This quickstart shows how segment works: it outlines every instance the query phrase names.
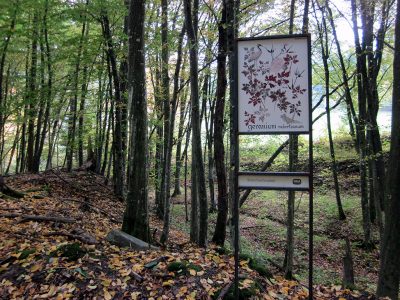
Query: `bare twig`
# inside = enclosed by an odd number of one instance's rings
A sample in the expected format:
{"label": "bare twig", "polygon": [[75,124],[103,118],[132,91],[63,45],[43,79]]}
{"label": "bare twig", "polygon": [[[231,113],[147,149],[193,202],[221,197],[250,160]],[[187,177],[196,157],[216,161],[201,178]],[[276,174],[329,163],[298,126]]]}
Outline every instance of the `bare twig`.
{"label": "bare twig", "polygon": [[229,283],[223,288],[218,296],[217,300],[221,300],[224,299],[225,295],[227,294],[233,283],[234,282],[231,282]]}

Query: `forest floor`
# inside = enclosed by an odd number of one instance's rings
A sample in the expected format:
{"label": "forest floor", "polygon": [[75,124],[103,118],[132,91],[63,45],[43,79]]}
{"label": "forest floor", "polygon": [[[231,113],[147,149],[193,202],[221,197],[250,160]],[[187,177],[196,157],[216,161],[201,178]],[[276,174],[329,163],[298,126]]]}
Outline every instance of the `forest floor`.
{"label": "forest floor", "polygon": [[[81,171],[69,173],[53,170],[45,173],[16,175],[6,178],[6,184],[26,194],[22,199],[0,199],[0,299],[216,299],[231,287],[234,271],[233,256],[212,245],[206,250],[190,245],[183,210],[182,198],[173,200],[173,223],[167,247],[151,251],[134,251],[109,244],[104,238],[110,230],[120,228],[124,207],[123,203],[113,195],[111,188],[104,184],[104,177]],[[261,261],[267,254],[278,263],[283,251],[284,241],[282,237],[284,225],[284,212],[279,201],[270,201],[266,198],[254,197],[255,193],[245,205],[243,213],[242,232],[244,239],[243,250]],[[374,299],[374,295],[354,290],[343,289],[335,281],[321,275],[329,270],[340,273],[340,237],[334,229],[341,224],[328,215],[326,220],[319,216],[316,220],[318,224],[317,231],[323,231],[316,240],[316,276],[320,276],[315,287],[316,299]],[[302,276],[298,276],[299,281],[286,281],[276,272],[270,279],[265,269],[255,266],[254,259],[244,256],[241,261],[241,291],[244,300],[255,294],[254,299],[306,299],[308,292]],[[306,217],[296,220],[296,246],[302,251],[296,251],[296,274],[306,274],[307,270],[302,267],[307,253]],[[375,282],[377,251],[367,252],[355,250],[356,272],[357,278],[362,274],[371,275],[370,282]],[[154,240],[158,240],[163,223],[152,216],[150,221]],[[251,208],[261,205],[259,201],[271,203],[266,211]],[[307,198],[303,197],[298,209],[303,210]],[[46,221],[32,217],[51,217]],[[355,231],[351,241],[358,241]],[[229,299],[230,293],[226,293],[224,299]],[[256,252],[254,246],[261,247]]]}
{"label": "forest floor", "polygon": [[[342,285],[343,271],[343,260],[345,253],[346,239],[349,239],[354,266],[355,284],[354,288],[372,293],[376,290],[379,267],[379,230],[377,224],[372,224],[372,235],[373,249],[364,249],[363,244],[362,216],[359,192],[359,163],[356,158],[351,140],[346,139],[336,143],[338,176],[341,194],[341,199],[346,216],[344,221],[339,220],[331,169],[331,163],[326,157],[329,152],[324,143],[315,146],[314,163],[314,279],[315,285],[338,286]],[[242,207],[240,217],[241,251],[258,259],[264,265],[275,274],[283,275],[283,265],[285,254],[287,227],[286,223],[287,209],[287,192],[279,191],[252,191],[250,195]],[[295,234],[294,277],[301,282],[307,282],[308,274],[308,242],[309,196],[307,192],[297,192],[295,203]],[[189,232],[189,225],[185,221],[185,212],[184,197],[181,196],[174,201],[173,210],[173,224],[184,231]],[[266,155],[256,152],[243,161],[241,167],[245,170],[259,171],[265,163],[261,158]],[[279,160],[269,169],[275,171],[286,171],[287,162]],[[307,159],[302,158],[300,162],[299,170],[307,170]],[[216,224],[216,213],[211,213],[209,223]],[[212,225],[209,233],[212,235]]]}

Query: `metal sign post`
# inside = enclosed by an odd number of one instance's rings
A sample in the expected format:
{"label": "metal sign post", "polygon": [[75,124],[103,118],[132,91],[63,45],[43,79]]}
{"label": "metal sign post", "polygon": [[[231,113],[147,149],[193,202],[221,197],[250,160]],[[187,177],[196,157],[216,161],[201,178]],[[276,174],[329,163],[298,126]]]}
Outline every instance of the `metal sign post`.
{"label": "metal sign post", "polygon": [[[278,190],[309,191],[309,299],[313,299],[313,160],[312,143],[311,62],[311,38],[309,34],[301,34],[237,39],[235,44],[234,67],[234,76],[235,84],[233,109],[235,117],[234,124],[234,130],[236,142],[235,149],[235,164],[234,168],[235,176],[234,220],[235,232],[234,242],[235,250],[235,298],[239,300],[239,189]],[[239,170],[239,135],[264,135],[266,134],[307,134],[309,138],[309,172],[243,172]]]}

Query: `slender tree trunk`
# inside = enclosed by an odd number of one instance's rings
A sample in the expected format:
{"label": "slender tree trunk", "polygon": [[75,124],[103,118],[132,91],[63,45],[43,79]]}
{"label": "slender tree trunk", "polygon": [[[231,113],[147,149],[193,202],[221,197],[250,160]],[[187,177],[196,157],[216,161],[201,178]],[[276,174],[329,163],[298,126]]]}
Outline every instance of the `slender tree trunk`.
{"label": "slender tree trunk", "polygon": [[[285,256],[283,266],[285,270],[285,279],[293,279],[293,270],[294,248],[294,212],[295,192],[290,190],[288,194],[287,209],[287,222],[286,245]],[[292,133],[289,137],[289,171],[295,171],[298,164],[298,135]],[[289,25],[289,34],[293,34],[294,20],[295,4],[295,0],[291,0],[290,12]]]}
{"label": "slender tree trunk", "polygon": [[170,186],[171,178],[170,174],[171,168],[172,151],[173,141],[173,135],[175,123],[175,119],[177,107],[179,88],[179,81],[180,71],[182,60],[182,53],[183,39],[185,31],[185,27],[184,25],[179,36],[178,45],[177,58],[175,70],[174,75],[174,83],[170,115],[168,124],[169,128],[168,130],[167,145],[167,151],[165,151],[166,156],[165,157],[166,162],[165,165],[165,183],[164,190],[165,194],[164,199],[165,206],[164,207],[164,221],[163,230],[160,242],[164,244],[168,240],[170,219]]}
{"label": "slender tree trunk", "polygon": [[185,221],[187,222],[189,221],[188,210],[187,192],[187,172],[188,164],[187,151],[185,155],[184,176],[184,194],[185,212]]}
{"label": "slender tree trunk", "polygon": [[[105,119],[104,126],[107,125],[107,130],[105,134],[104,155],[103,162],[101,170],[101,174],[104,175],[105,173],[106,168],[108,160],[107,156],[112,154],[108,151],[109,147],[110,136],[112,129],[113,118],[114,112],[114,103],[112,100],[112,87],[111,78],[109,78],[109,93],[110,109],[108,113],[107,114],[107,110],[105,114]],[[108,117],[108,121],[106,123],[106,121]]]}
{"label": "slender tree trunk", "polygon": [[40,60],[39,70],[40,76],[40,87],[38,93],[38,102],[39,110],[36,123],[36,130],[34,144],[34,152],[33,165],[32,172],[38,172],[40,167],[40,152],[39,154],[40,148],[41,133],[42,127],[45,131],[47,128],[47,124],[45,124],[43,119],[45,110],[47,105],[45,90],[46,90],[45,77],[45,57],[44,53],[45,53],[44,47],[43,36],[43,31],[42,29],[39,38]]}
{"label": "slender tree trunk", "polygon": [[[198,245],[202,247],[207,247],[208,211],[208,205],[205,181],[204,168],[201,145],[201,133],[200,122],[199,101],[198,76],[198,45],[197,34],[198,12],[198,0],[194,0],[193,9],[192,8],[191,0],[184,0],[184,7],[186,24],[190,50],[189,49],[190,61],[190,70],[192,119],[192,174],[192,180],[195,179],[191,186],[195,185],[197,189],[192,187],[192,200],[196,198],[197,191],[198,191],[199,213],[199,220]],[[192,205],[192,211],[194,208]]]}
{"label": "slender tree trunk", "polygon": [[209,91],[207,96],[209,108],[209,112],[207,114],[207,104],[204,104],[205,116],[206,138],[205,149],[204,153],[208,156],[203,158],[208,160],[208,183],[210,198],[210,213],[217,211],[217,205],[215,200],[214,181],[214,157],[213,150],[214,122],[215,104],[216,100],[214,96],[212,96],[213,91],[213,87],[211,85],[208,89]]}
{"label": "slender tree trunk", "polygon": [[16,147],[17,149],[18,142],[20,138],[20,126],[17,126],[15,138],[13,143],[12,147],[8,164],[4,174],[8,174],[10,169],[11,164],[15,153]]}
{"label": "slender tree trunk", "polygon": [[225,99],[227,83],[226,76],[227,38],[226,0],[222,2],[221,20],[218,25],[218,45],[217,68],[217,78],[216,99],[216,103],[214,121],[214,157],[216,170],[218,193],[217,199],[218,205],[218,211],[216,225],[212,241],[218,245],[223,246],[226,238],[226,226],[228,215],[228,195],[227,180],[225,162],[224,135],[224,119]]}
{"label": "slender tree trunk", "polygon": [[358,99],[359,122],[358,123],[357,130],[359,133],[359,143],[360,173],[361,201],[363,225],[364,237],[364,243],[366,247],[369,247],[371,243],[371,228],[369,212],[368,197],[367,179],[366,156],[366,122],[367,118],[366,99],[367,79],[365,76],[366,72],[365,67],[365,55],[362,54],[363,51],[360,44],[358,30],[357,11],[356,0],[351,0],[353,28],[355,40],[357,59],[357,69]]}
{"label": "slender tree trunk", "polygon": [[[199,211],[198,189],[197,172],[196,172],[192,170],[191,175],[191,198],[190,205],[191,203],[190,220],[190,240],[191,242],[199,244],[199,214],[198,209]],[[193,159],[194,152],[192,147],[192,152],[191,154]],[[192,163],[192,169],[193,167],[193,161]]]}
{"label": "slender tree trunk", "polygon": [[164,214],[163,189],[163,182],[164,182],[162,178],[164,170],[163,168],[164,156],[164,148],[163,141],[164,133],[163,122],[160,121],[163,119],[163,110],[162,89],[162,77],[159,60],[159,55],[156,55],[155,80],[153,86],[155,91],[154,96],[155,108],[156,116],[158,121],[155,126],[156,138],[156,148],[154,169],[155,177],[155,197],[156,213],[159,218],[163,220]]}
{"label": "slender tree trunk", "polygon": [[[76,61],[73,87],[74,93],[73,97],[70,100],[70,111],[68,129],[68,137],[66,153],[67,169],[69,173],[72,170],[73,164],[73,158],[75,150],[75,137],[76,133],[77,111],[78,95],[79,77],[81,61],[84,39],[86,30],[87,22],[86,12],[85,14],[82,26],[81,35],[79,42]],[[89,3],[89,0],[86,0],[86,9]]]}
{"label": "slender tree trunk", "polygon": [[[358,118],[356,114],[351,93],[350,89],[348,72],[345,65],[343,57],[339,40],[337,36],[336,27],[334,22],[334,18],[331,10],[329,6],[329,0],[326,0],[325,4],[326,4],[328,14],[328,19],[331,25],[333,37],[334,38],[341,69],[343,83],[344,85],[346,105],[349,125],[350,129],[350,134],[353,138],[356,151],[359,153],[359,148],[358,150],[359,142],[359,132],[355,130],[354,125],[355,123],[356,129],[358,125]],[[353,120],[355,121],[353,125]]]}
{"label": "slender tree trunk", "polygon": [[[0,129],[0,139],[1,143],[0,150],[0,173],[4,172],[3,171],[4,166],[1,162],[3,157],[5,142],[5,134],[4,129],[5,123],[7,119],[5,115],[2,122],[4,123],[2,129]],[[7,99],[8,93],[7,91],[9,90],[8,86],[10,81],[10,64],[7,70],[5,79],[5,89],[6,93],[5,93],[3,101],[3,107],[0,106],[0,110],[3,110],[3,112],[6,112],[7,106]],[[11,99],[11,94],[10,97]],[[2,113],[1,111],[0,114]]]}
{"label": "slender tree trunk", "polygon": [[[229,98],[231,107],[234,107],[234,95],[233,91],[235,90],[234,84],[234,73],[233,75],[234,67],[234,41],[238,34],[238,22],[237,17],[239,14],[240,0],[226,0],[227,22],[227,40],[229,76],[229,89],[230,93]],[[235,219],[234,207],[235,187],[235,174],[234,169],[235,163],[235,153],[237,145],[236,144],[236,138],[234,130],[234,118],[236,117],[233,109],[230,109],[230,129],[229,134],[230,146],[229,165],[230,163],[229,182],[229,193],[231,218],[229,222],[229,226],[231,239],[231,244],[233,248],[235,244],[235,236],[233,219]],[[238,244],[240,245],[240,240]]]}
{"label": "slender tree trunk", "polygon": [[331,126],[330,103],[330,87],[329,89],[330,82],[329,59],[329,43],[326,22],[327,15],[324,8],[323,10],[317,1],[318,8],[321,12],[321,23],[317,20],[318,29],[320,42],[321,46],[322,57],[324,68],[326,110],[328,136],[331,162],[331,166],[332,174],[334,182],[335,190],[335,196],[337,204],[338,210],[339,220],[345,220],[346,218],[343,208],[340,195],[340,189],[339,185],[337,168],[333,138]]}
{"label": "slender tree trunk", "polygon": [[110,62],[111,74],[113,80],[115,104],[114,106],[115,114],[115,119],[113,136],[114,154],[114,164],[113,168],[114,174],[114,192],[119,198],[124,196],[124,181],[125,176],[124,172],[125,168],[125,158],[123,146],[122,123],[122,109],[124,105],[121,97],[120,88],[120,81],[118,71],[116,58],[108,16],[106,12],[102,12],[102,23],[103,35],[105,39],[107,56]]}
{"label": "slender tree trunk", "polygon": [[[377,33],[375,42],[376,46],[375,50],[368,53],[368,60],[369,68],[368,68],[370,80],[370,91],[368,99],[368,107],[370,122],[372,126],[369,127],[371,132],[371,140],[372,150],[374,154],[373,157],[373,161],[375,166],[373,176],[374,189],[376,194],[376,211],[383,211],[384,207],[385,191],[385,170],[384,157],[382,151],[382,145],[377,118],[379,108],[378,77],[382,60],[386,33],[389,27],[389,13],[394,2],[386,0],[381,2],[381,7],[380,11],[381,15],[380,25]],[[377,212],[378,223],[382,224],[384,222],[380,219],[381,212]]]}
{"label": "slender tree trunk", "polygon": [[3,96],[6,92],[3,91],[3,76],[6,58],[7,53],[9,44],[12,36],[13,35],[15,26],[18,7],[18,1],[16,6],[15,4],[15,7],[10,26],[9,30],[5,38],[2,51],[1,53],[0,64],[0,137],[4,136],[3,135],[4,121],[4,109]]}
{"label": "slender tree trunk", "polygon": [[35,161],[37,162],[36,171],[39,171],[39,164],[40,160],[43,150],[46,137],[46,133],[50,134],[50,121],[49,123],[50,115],[50,109],[52,101],[53,76],[52,62],[52,58],[51,53],[48,36],[48,28],[47,21],[48,11],[49,5],[48,0],[46,0],[45,13],[43,19],[43,30],[45,46],[45,53],[47,61],[46,63],[47,67],[47,83],[46,92],[47,90],[46,97],[46,106],[44,114],[43,125],[38,148],[36,155]]}
{"label": "slender tree trunk", "polygon": [[178,129],[178,136],[177,141],[175,161],[176,161],[175,173],[174,182],[174,189],[173,196],[179,195],[181,194],[180,185],[181,168],[182,164],[181,154],[182,146],[182,142],[184,135],[184,123],[186,115],[187,110],[189,106],[190,105],[186,105],[186,89],[185,91],[181,97],[180,106],[179,122]]}
{"label": "slender tree trunk", "polygon": [[27,92],[29,88],[29,62],[30,44],[28,43],[27,47],[25,65],[25,86],[26,92],[24,96],[25,103],[24,107],[23,120],[21,137],[20,150],[20,155],[19,172],[24,172],[26,168],[26,137],[27,121],[29,113],[28,105],[29,99],[29,93]]}
{"label": "slender tree trunk", "polygon": [[[377,82],[382,58],[385,34],[388,27],[387,23],[389,7],[389,1],[381,1],[382,5],[380,9],[381,13],[381,18],[380,25],[376,39],[376,48],[374,51],[374,27],[375,7],[376,3],[373,1],[361,1],[361,11],[363,26],[363,47],[365,50],[363,54],[366,58],[367,67],[366,68],[367,73],[363,75],[367,77],[367,120],[368,118],[367,135],[368,141],[371,146],[372,154],[368,159],[372,160],[371,167],[375,170],[371,173],[374,177],[372,181],[373,194],[378,197],[377,201],[380,205],[374,209],[383,209],[384,205],[384,193],[385,169],[382,151],[382,146],[379,129],[377,122],[377,116],[379,108],[379,103],[378,86]],[[370,206],[374,206],[375,202],[374,198],[369,198]]]}
{"label": "slender tree trunk", "polygon": [[[88,71],[88,66],[86,60],[84,63],[82,74],[81,92],[80,99],[79,111],[78,126],[78,160],[79,166],[82,166],[84,162],[83,154],[84,150],[83,142],[84,140],[84,124],[85,104],[87,91]],[[83,53],[83,57],[87,57],[87,41],[89,33],[89,24],[86,25],[84,36],[84,41],[85,45]]]}
{"label": "slender tree trunk", "polygon": [[[161,173],[160,204],[163,208],[164,228],[161,239],[165,242],[168,235],[168,233],[165,227],[166,223],[169,224],[169,197],[170,191],[166,190],[170,174],[166,175],[170,168],[170,153],[172,149],[169,149],[170,125],[170,110],[171,112],[170,97],[169,84],[170,80],[168,75],[169,61],[168,27],[168,0],[162,0],[161,3],[161,77],[160,96],[162,100],[163,112],[163,159],[161,162]],[[168,212],[165,211],[167,207]],[[167,212],[168,216],[166,217]]]}
{"label": "slender tree trunk", "polygon": [[[63,108],[63,105],[60,105],[57,112],[56,111],[54,120],[49,121],[48,127],[49,125],[48,142],[49,146],[46,166],[46,170],[52,168],[52,162],[53,156],[56,146],[56,142],[60,128],[62,127],[63,121],[60,122]],[[67,86],[63,91],[62,95],[60,97],[60,102],[63,103],[65,102],[65,98],[67,91]],[[53,122],[52,128],[50,131],[51,124]],[[68,83],[65,85],[68,86]],[[65,110],[68,110],[68,106],[67,109]]]}
{"label": "slender tree trunk", "polygon": [[395,46],[393,68],[393,83],[392,106],[391,146],[390,147],[389,162],[387,172],[387,187],[385,212],[386,212],[384,235],[381,241],[380,262],[380,267],[377,291],[377,297],[383,297],[387,296],[393,299],[398,299],[399,295],[400,269],[400,257],[399,253],[400,245],[400,220],[399,216],[400,212],[400,187],[399,183],[400,179],[400,120],[398,117],[400,114],[400,75],[399,71],[400,67],[400,1],[398,1],[396,10],[395,35]]}
{"label": "slender tree trunk", "polygon": [[33,28],[32,35],[31,61],[29,76],[29,88],[28,93],[29,97],[28,112],[28,124],[27,133],[28,137],[27,144],[27,170],[30,172],[34,172],[34,153],[35,129],[36,107],[37,97],[36,84],[37,62],[37,57],[38,35],[39,37],[38,31],[39,21],[38,14],[39,13],[35,12],[33,18],[32,24]]}
{"label": "slender tree trunk", "polygon": [[[191,134],[191,116],[189,116],[189,118],[186,129],[186,135],[185,148],[182,156],[182,160],[185,159],[185,163],[184,172],[185,172],[184,185],[185,210],[186,222],[190,221],[189,220],[188,211],[188,200],[187,202],[188,192],[187,194],[188,186],[187,176],[188,174],[188,150]],[[197,231],[198,225],[197,227],[198,222],[198,218],[194,218],[194,224],[191,220],[190,234],[192,242],[193,241],[197,240],[197,237],[195,240],[195,234]],[[190,109],[191,103],[188,104],[188,109]],[[195,210],[191,210],[191,214],[193,211]],[[193,235],[193,240],[192,238]]]}
{"label": "slender tree trunk", "polygon": [[[95,163],[96,165],[95,172],[99,174],[101,173],[101,161],[103,154],[103,147],[106,128],[106,124],[108,109],[108,101],[104,101],[104,87],[107,83],[103,82],[102,70],[100,68],[98,76],[99,85],[98,100],[98,105],[96,116],[97,123],[96,130],[95,156],[96,161]],[[104,63],[104,59],[102,55],[102,66]],[[103,123],[103,108],[104,110],[104,116],[105,118]]]}

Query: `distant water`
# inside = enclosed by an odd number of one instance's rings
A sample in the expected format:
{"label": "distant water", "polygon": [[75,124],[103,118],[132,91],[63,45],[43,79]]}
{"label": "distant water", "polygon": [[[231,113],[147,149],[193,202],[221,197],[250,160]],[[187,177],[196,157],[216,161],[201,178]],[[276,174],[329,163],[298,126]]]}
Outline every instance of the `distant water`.
{"label": "distant water", "polygon": [[[347,114],[342,106],[331,111],[331,124],[333,132],[340,130],[340,131],[349,132],[349,128],[347,120]],[[387,105],[380,108],[377,119],[380,130],[381,133],[385,133],[390,132],[391,126],[392,110],[391,106]],[[313,125],[313,134],[316,140],[317,138],[327,135],[327,119],[325,114]],[[313,118],[325,111],[325,103],[322,103],[313,113]]]}

